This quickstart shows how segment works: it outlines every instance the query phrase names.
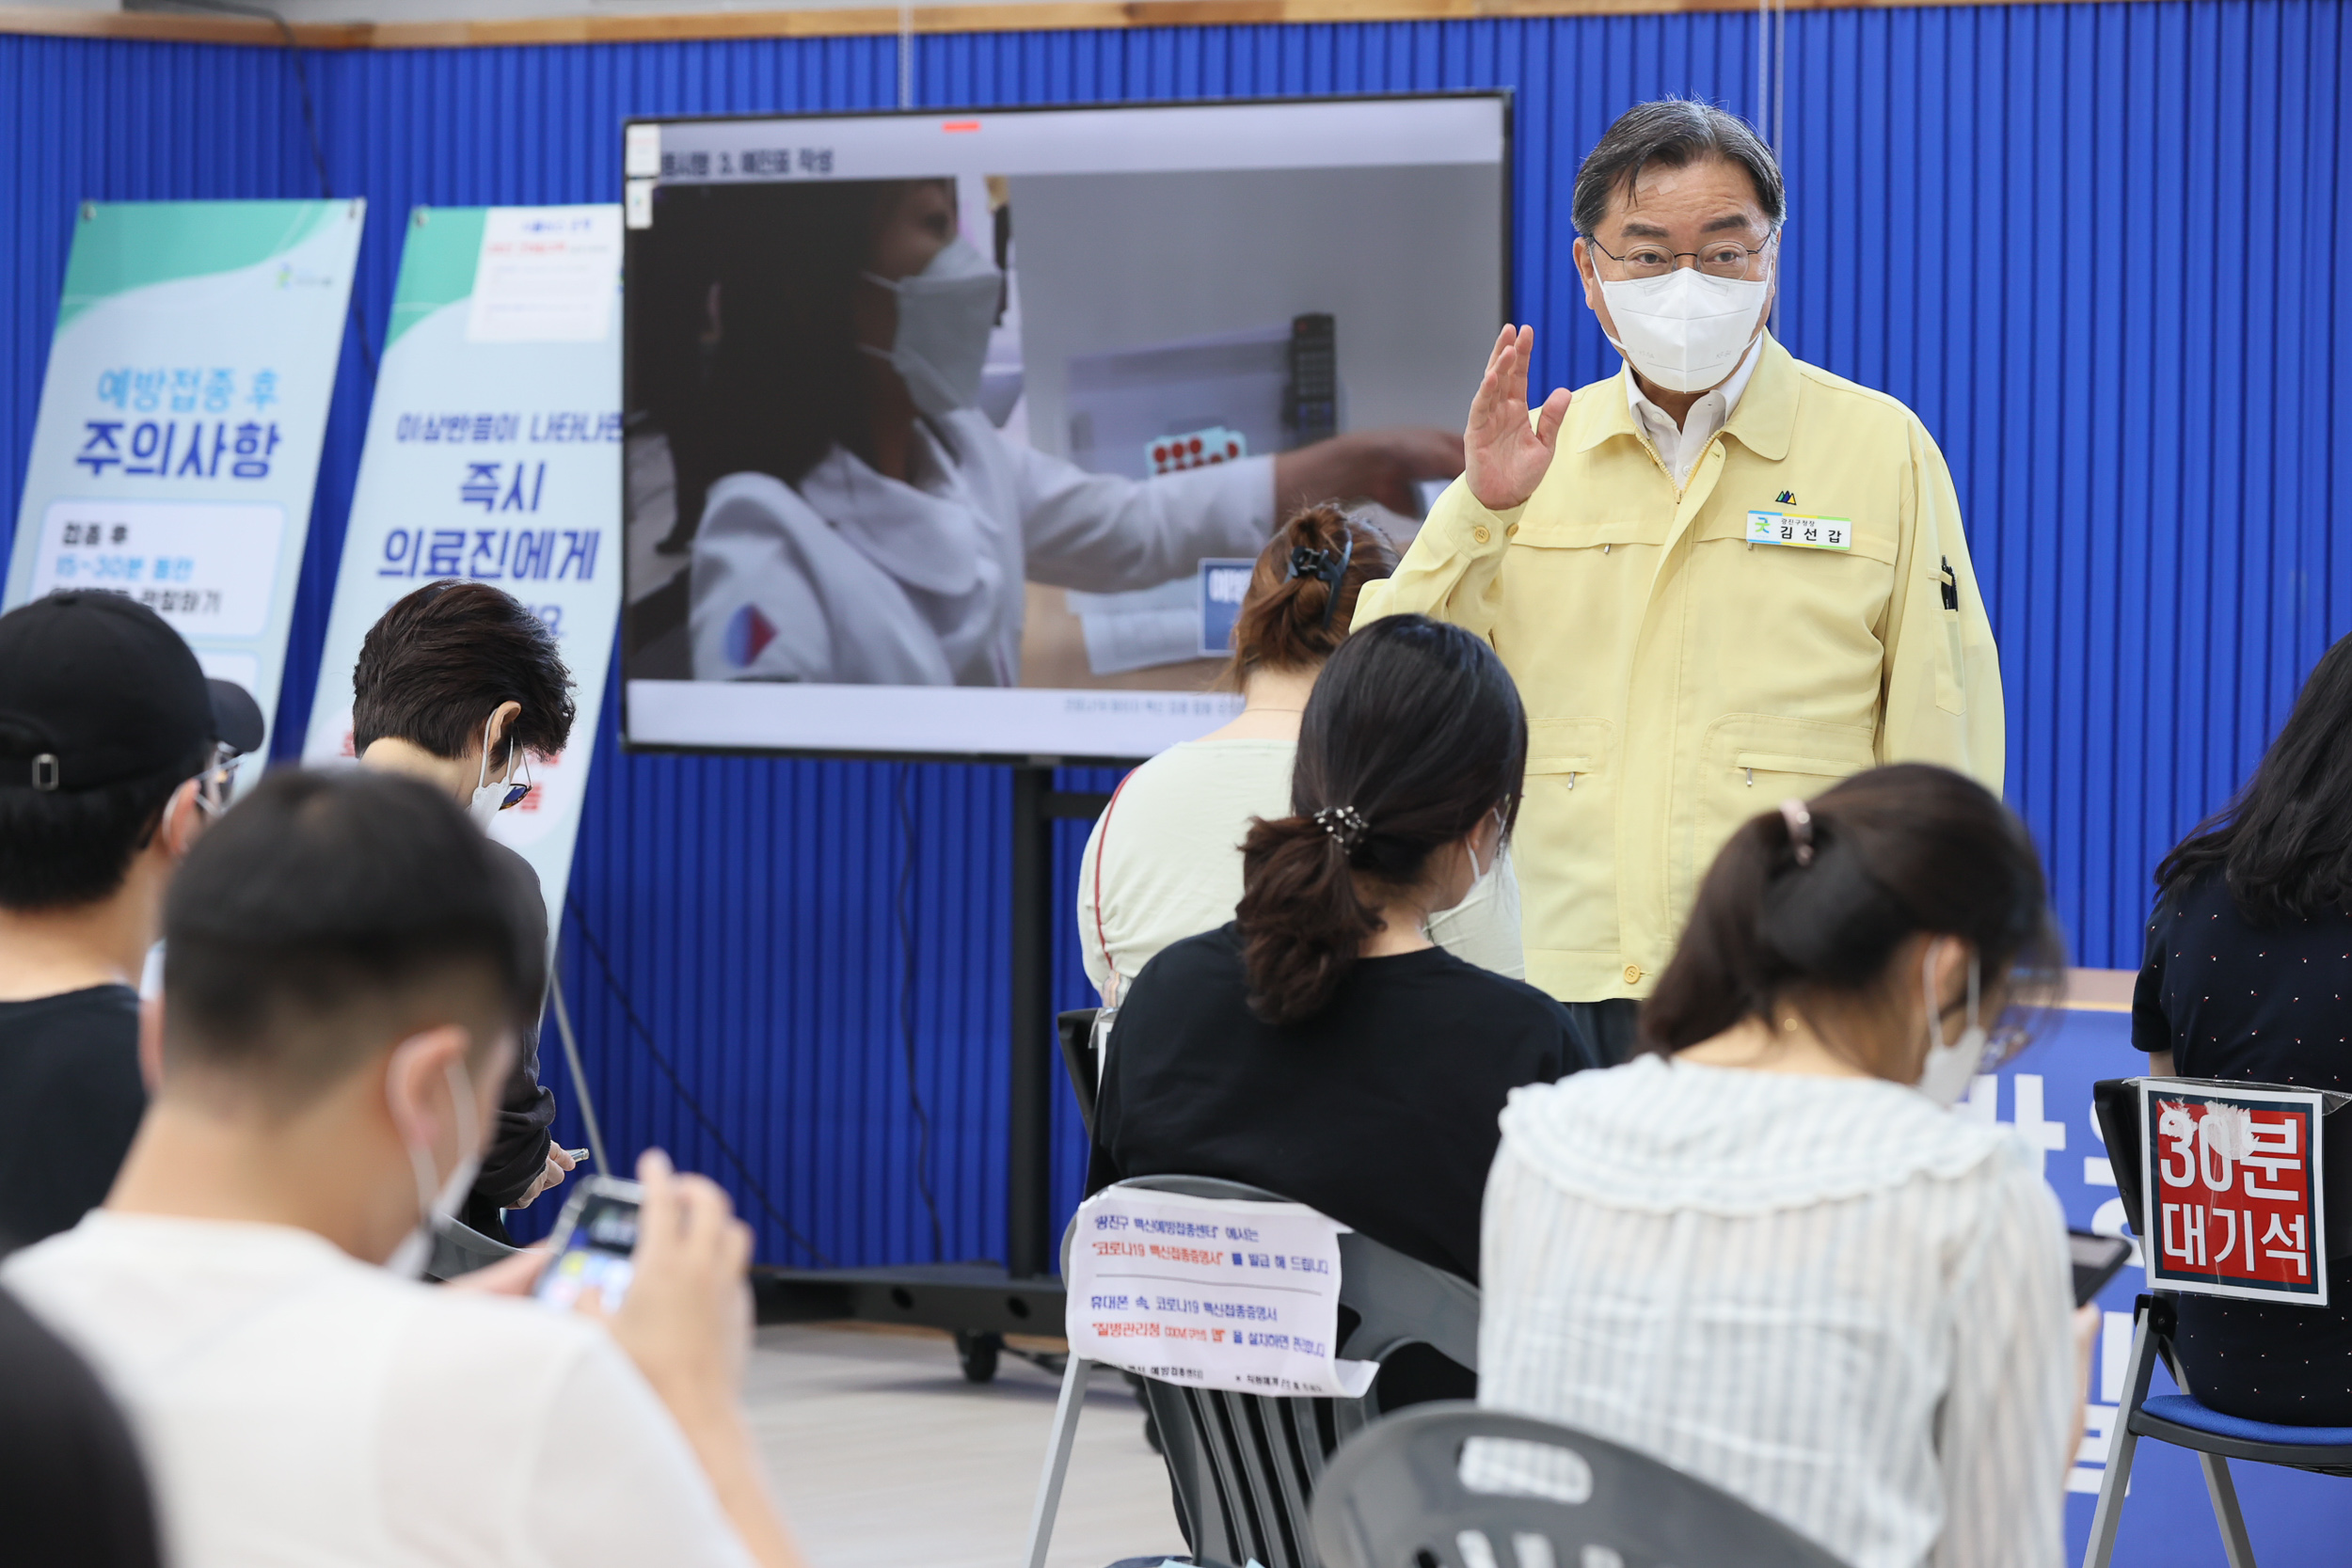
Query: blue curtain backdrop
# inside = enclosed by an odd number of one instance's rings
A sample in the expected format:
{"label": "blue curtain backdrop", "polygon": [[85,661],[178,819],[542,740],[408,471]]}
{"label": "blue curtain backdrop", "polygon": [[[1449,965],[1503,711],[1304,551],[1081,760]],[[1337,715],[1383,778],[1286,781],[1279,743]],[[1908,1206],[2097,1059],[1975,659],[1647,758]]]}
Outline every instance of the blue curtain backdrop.
{"label": "blue curtain backdrop", "polygon": [[[2131,967],[2153,859],[2241,779],[2319,651],[2352,624],[2352,545],[2331,522],[2352,402],[2346,27],[2335,0],[2145,0],[2136,3],[1817,11],[1788,16],[1786,146],[1792,202],[1784,336],[1799,356],[1908,401],[1951,459],[2000,643],[2011,722],[2008,790],[2043,845],[2078,963]],[[916,1260],[933,1253],[921,1175],[936,1194],[946,1257],[1003,1255],[1009,780],[991,768],[620,754],[608,704],[564,938],[564,982],[615,1152],[659,1141],[734,1186],[771,1262]],[[278,734],[302,734],[406,213],[414,205],[614,200],[623,116],[866,109],[896,103],[897,40],[851,39],[306,54],[326,188],[368,198],[372,212],[297,610]],[[1186,28],[919,38],[914,73],[918,105],[953,106],[1510,87],[1517,95],[1518,312],[1539,326],[1541,374],[1575,386],[1614,368],[1573,286],[1566,188],[1580,151],[1630,102],[1692,93],[1754,113],[1758,24],[1751,13],[1540,20]],[[319,195],[299,74],[275,49],[0,37],[0,111],[13,155],[0,165],[0,455],[11,529],[76,201]],[[1057,1141],[1059,1208],[1074,1204],[1084,1156],[1068,1105]],[[1367,212],[1331,254],[1409,231],[1412,214]],[[1057,955],[1062,1006],[1089,1001],[1066,912]],[[1083,830],[1057,829],[1066,879]],[[550,1031],[546,1071],[570,1100]]]}

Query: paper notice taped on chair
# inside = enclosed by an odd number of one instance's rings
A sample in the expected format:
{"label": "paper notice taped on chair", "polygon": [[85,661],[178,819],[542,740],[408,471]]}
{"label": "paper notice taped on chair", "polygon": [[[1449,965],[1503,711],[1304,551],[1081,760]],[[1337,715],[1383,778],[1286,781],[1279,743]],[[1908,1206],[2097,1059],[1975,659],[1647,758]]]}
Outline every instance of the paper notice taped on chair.
{"label": "paper notice taped on chair", "polygon": [[1338,1237],[1348,1228],[1303,1205],[1207,1198],[1114,1186],[1088,1200],[1079,1210],[1070,1249],[1066,1331],[1073,1354],[1162,1381],[1244,1393],[1358,1398],[1370,1386],[1378,1364],[1335,1358],[1341,1268]]}

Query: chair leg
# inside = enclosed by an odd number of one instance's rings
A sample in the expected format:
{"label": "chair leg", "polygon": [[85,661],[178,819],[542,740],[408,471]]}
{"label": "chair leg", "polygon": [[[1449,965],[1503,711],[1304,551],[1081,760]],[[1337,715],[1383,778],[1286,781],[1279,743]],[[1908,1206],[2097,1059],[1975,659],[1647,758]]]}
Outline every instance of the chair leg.
{"label": "chair leg", "polygon": [[2201,1451],[2199,1456],[2223,1542],[2228,1568],[2255,1568],[2255,1561],[2226,1457]]}
{"label": "chair leg", "polygon": [[2110,1431],[2108,1454],[2095,1510],[2085,1559],[2085,1568],[2110,1568],[2122,1503],[2127,1495],[2137,1438],[2130,1429],[2130,1419],[2145,1399],[2153,1370],[2154,1351],[2148,1309],[2143,1304],[2137,1310],[2122,1400],[2119,1403]]}
{"label": "chair leg", "polygon": [[1073,1353],[1067,1359],[1046,1463],[1035,1502],[1025,1562],[1027,1568],[1043,1568],[1086,1393],[1091,1364]]}

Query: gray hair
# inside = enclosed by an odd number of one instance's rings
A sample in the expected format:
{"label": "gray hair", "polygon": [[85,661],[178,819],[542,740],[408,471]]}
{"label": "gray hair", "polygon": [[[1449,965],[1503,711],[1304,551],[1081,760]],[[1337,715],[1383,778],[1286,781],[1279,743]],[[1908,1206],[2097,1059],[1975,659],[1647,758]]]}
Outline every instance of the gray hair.
{"label": "gray hair", "polygon": [[1772,151],[1747,122],[1712,104],[1670,98],[1638,104],[1619,117],[1582,161],[1573,187],[1572,218],[1578,233],[1590,238],[1605,215],[1612,195],[1629,191],[1644,170],[1653,165],[1679,168],[1708,157],[1720,157],[1745,170],[1754,184],[1758,203],[1775,228],[1786,218],[1786,194],[1779,164]]}

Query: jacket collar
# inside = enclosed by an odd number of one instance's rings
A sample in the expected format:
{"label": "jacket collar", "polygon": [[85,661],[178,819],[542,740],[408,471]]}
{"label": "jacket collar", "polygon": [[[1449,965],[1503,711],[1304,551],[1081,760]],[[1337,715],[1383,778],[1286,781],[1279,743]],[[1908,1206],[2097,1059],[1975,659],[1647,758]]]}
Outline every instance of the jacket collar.
{"label": "jacket collar", "polygon": [[[1769,462],[1786,458],[1791,439],[1800,385],[1795,360],[1767,331],[1758,362],[1724,431]],[[1628,382],[1633,372],[1623,364],[1617,376],[1605,385],[1613,389],[1598,396],[1577,438],[1574,451],[1586,451],[1617,436],[1640,439],[1631,412]]]}

